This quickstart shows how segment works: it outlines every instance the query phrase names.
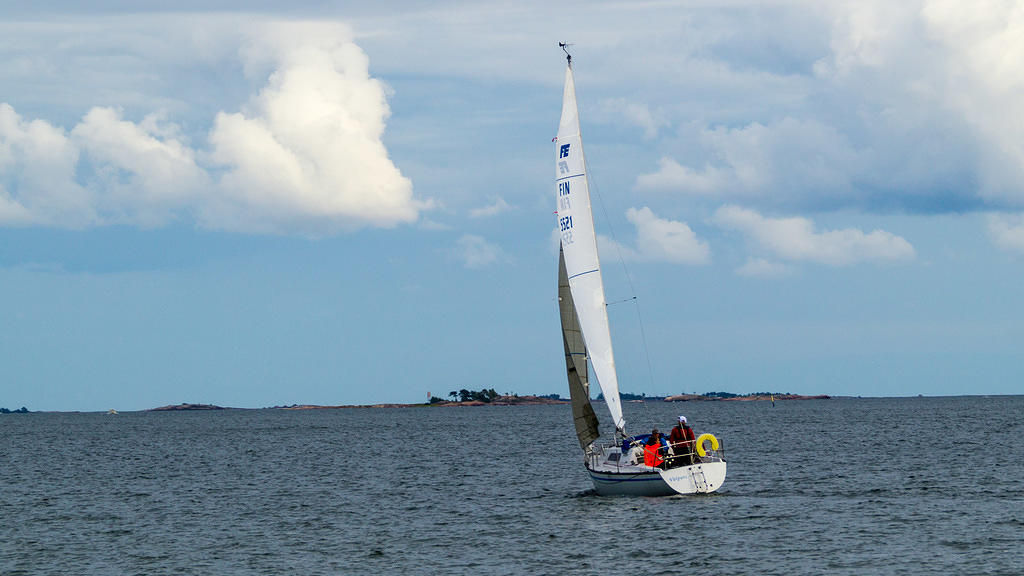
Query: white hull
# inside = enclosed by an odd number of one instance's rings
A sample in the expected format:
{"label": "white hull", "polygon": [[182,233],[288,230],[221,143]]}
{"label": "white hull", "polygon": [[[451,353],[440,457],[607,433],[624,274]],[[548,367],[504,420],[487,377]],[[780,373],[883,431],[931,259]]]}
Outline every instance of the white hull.
{"label": "white hull", "polygon": [[633,454],[622,455],[618,447],[608,447],[599,455],[594,455],[585,463],[597,494],[604,496],[624,495],[635,496],[665,496],[677,494],[694,494],[716,492],[724,483],[727,467],[726,462],[717,454],[709,454],[702,463],[677,467],[666,470],[631,463]]}
{"label": "white hull", "polygon": [[659,471],[662,480],[676,492],[681,494],[708,493],[716,491],[724,482],[726,474],[727,465],[725,461],[713,461]]}

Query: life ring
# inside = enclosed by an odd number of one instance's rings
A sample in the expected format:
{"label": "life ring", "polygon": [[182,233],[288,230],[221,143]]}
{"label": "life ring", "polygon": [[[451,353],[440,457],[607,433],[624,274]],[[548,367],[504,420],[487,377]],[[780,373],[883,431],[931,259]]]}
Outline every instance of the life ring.
{"label": "life ring", "polygon": [[708,433],[703,433],[696,440],[696,451],[699,456],[703,457],[707,455],[704,446],[704,440],[710,440],[712,450],[717,451],[719,448],[719,443],[716,437],[712,434]]}

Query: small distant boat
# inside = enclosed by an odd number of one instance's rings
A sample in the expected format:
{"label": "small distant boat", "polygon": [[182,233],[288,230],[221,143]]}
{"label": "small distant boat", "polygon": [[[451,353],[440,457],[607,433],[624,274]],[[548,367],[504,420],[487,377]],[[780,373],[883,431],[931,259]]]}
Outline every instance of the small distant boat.
{"label": "small distant boat", "polygon": [[[560,237],[558,295],[565,357],[575,429],[584,455],[584,462],[598,494],[656,496],[713,492],[721,487],[726,477],[726,464],[717,439],[709,434],[702,434],[696,441],[697,455],[685,455],[685,460],[694,464],[666,468],[645,465],[644,443],[649,435],[630,436],[626,433],[614,359],[583,152],[571,57],[566,50],[568,64],[566,73],[561,116],[555,150],[557,218]],[[603,446],[594,443],[599,439],[598,420],[590,401],[588,359],[601,389],[615,428],[615,441]],[[710,441],[712,451],[705,451],[704,441]]]}
{"label": "small distant boat", "polygon": [[109,409],[106,413],[110,415],[114,415],[118,414],[118,411],[114,409]]}

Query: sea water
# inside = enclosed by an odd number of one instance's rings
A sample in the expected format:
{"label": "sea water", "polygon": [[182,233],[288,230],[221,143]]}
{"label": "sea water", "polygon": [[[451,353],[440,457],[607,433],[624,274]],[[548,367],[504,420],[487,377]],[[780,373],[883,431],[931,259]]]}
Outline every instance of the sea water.
{"label": "sea water", "polygon": [[1,415],[0,420],[0,574],[593,574],[1024,574],[1024,396],[810,400],[804,401],[625,404],[627,423],[637,432],[669,428],[682,412],[698,432],[714,432],[724,445],[729,466],[725,485],[716,494],[655,498],[595,496],[582,464],[568,406],[227,411]]}

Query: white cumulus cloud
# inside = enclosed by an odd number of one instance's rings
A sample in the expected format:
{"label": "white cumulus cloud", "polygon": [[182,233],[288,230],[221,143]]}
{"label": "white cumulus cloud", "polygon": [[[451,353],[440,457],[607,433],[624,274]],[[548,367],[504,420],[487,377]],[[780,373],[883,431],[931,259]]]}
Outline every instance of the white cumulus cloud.
{"label": "white cumulus cloud", "polygon": [[993,214],[989,216],[987,226],[989,236],[996,245],[1003,249],[1013,252],[1024,253],[1024,214],[1006,215]]}
{"label": "white cumulus cloud", "polygon": [[676,221],[660,218],[647,206],[639,209],[631,208],[627,210],[626,217],[636,228],[636,249],[642,259],[684,264],[701,264],[710,261],[710,250],[706,242],[701,241],[685,222]]}
{"label": "white cumulus cloud", "polygon": [[939,78],[943,104],[967,123],[982,152],[977,157],[981,194],[994,199],[1008,199],[1019,205],[1024,203],[1024,99],[1020,98],[1024,90],[1024,3],[1011,0],[981,0],[967,4],[948,0],[935,0],[926,3],[920,13],[930,40],[942,47],[942,55],[946,60]]}
{"label": "white cumulus cloud", "polygon": [[640,190],[657,191],[676,191],[689,194],[710,196],[721,193],[729,182],[729,177],[724,171],[713,165],[707,165],[698,170],[682,165],[674,159],[669,157],[664,157],[659,160],[659,168],[656,172],[639,175],[636,180],[636,188]]}
{"label": "white cumulus cloud", "polygon": [[161,124],[157,115],[150,116],[138,124],[122,119],[117,111],[100,107],[91,109],[71,133],[72,139],[89,160],[94,172],[86,184],[94,191],[95,207],[106,223],[124,223],[154,226],[163,224],[177,212],[192,204],[198,192],[210,184],[207,175],[196,163],[195,152],[182,141],[174,125]]}
{"label": "white cumulus cloud", "polygon": [[241,111],[216,113],[204,146],[191,146],[178,127],[157,110],[139,122],[128,121],[118,109],[100,106],[92,108],[69,133],[42,120],[24,120],[8,105],[0,103],[0,225],[34,225],[78,227],[112,224],[158,226],[183,216],[193,217],[201,226],[245,232],[323,235],[367,226],[388,227],[412,222],[431,204],[414,198],[412,184],[391,161],[382,140],[389,111],[385,84],[370,75],[367,55],[353,42],[348,27],[335,24],[300,23],[252,24],[239,51],[248,74],[270,71],[264,86]]}
{"label": "white cumulus cloud", "polygon": [[413,199],[411,183],[392,163],[381,140],[389,112],[384,84],[369,76],[369,60],[360,48],[340,34],[336,40],[315,27],[312,38],[320,41],[316,44],[299,43],[303,30],[293,25],[272,32],[266,42],[277,65],[266,86],[251,104],[251,113],[220,113],[210,134],[212,160],[227,169],[220,179],[221,201],[203,207],[202,217],[209,225],[283,231],[300,224],[328,230],[368,225],[387,226],[414,221],[424,204]]}
{"label": "white cumulus cloud", "polygon": [[605,236],[598,236],[599,248],[604,254],[617,253],[628,260],[696,265],[710,263],[711,256],[710,249],[707,243],[699,239],[696,234],[686,223],[662,218],[658,216],[648,207],[639,208],[631,208],[626,211],[626,217],[634,225],[636,232],[632,246],[619,243]]}
{"label": "white cumulus cloud", "polygon": [[8,104],[0,103],[0,225],[60,225],[72,228],[81,228],[95,223],[98,218],[91,193],[75,181],[75,172],[81,152],[64,131],[42,120],[25,120]]}
{"label": "white cumulus cloud", "polygon": [[784,260],[809,262],[837,266],[844,266],[864,262],[895,262],[913,259],[916,255],[913,246],[901,237],[879,229],[868,233],[855,229],[817,231],[812,221],[801,217],[781,218],[768,218],[752,210],[730,205],[718,208],[712,220],[721,227],[742,233],[758,247]]}

